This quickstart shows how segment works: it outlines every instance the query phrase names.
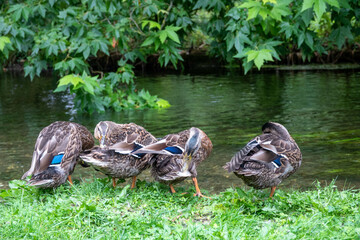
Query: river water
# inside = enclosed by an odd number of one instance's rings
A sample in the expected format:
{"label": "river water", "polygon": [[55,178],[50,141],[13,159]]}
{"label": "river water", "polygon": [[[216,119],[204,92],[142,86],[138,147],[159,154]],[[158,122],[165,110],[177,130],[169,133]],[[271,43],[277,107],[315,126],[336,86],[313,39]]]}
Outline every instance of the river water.
{"label": "river water", "polygon": [[[360,73],[352,70],[344,71],[287,71],[259,73],[245,76],[234,73],[218,75],[175,75],[141,76],[136,79],[137,87],[148,89],[152,94],[168,100],[172,105],[169,109],[128,110],[117,113],[111,112],[105,114],[81,115],[72,109],[72,97],[62,93],[53,93],[57,79],[50,77],[38,78],[31,82],[19,74],[0,74],[0,188],[7,188],[9,180],[19,179],[30,166],[32,154],[37,136],[42,128],[57,120],[73,121],[83,124],[93,132],[95,125],[102,120],[110,120],[120,123],[134,122],[143,126],[157,137],[161,137],[169,133],[174,133],[195,126],[200,128],[208,134],[214,145],[212,155],[198,167],[198,177],[200,188],[204,188],[212,192],[217,192],[232,186],[243,186],[242,180],[224,171],[221,167],[253,137],[261,133],[261,125],[270,120],[282,123],[289,131],[297,142],[303,153],[303,163],[299,171],[282,183],[279,188],[308,189],[315,180],[328,183],[333,179],[337,179],[337,185],[360,188]],[[92,169],[77,167],[74,175],[75,179],[98,177],[105,177]],[[153,181],[148,171],[145,171],[138,178]],[[188,181],[177,186],[186,186],[192,183]]]}

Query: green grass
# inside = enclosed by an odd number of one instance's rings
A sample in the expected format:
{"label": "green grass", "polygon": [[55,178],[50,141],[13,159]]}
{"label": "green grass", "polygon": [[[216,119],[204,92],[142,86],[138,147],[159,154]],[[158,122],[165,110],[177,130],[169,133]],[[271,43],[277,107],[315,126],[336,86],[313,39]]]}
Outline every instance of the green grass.
{"label": "green grass", "polygon": [[[21,181],[16,180],[11,182],[9,190],[0,190],[0,239],[51,239],[55,238],[68,239],[226,239],[360,239],[360,216],[359,212],[360,194],[358,190],[338,190],[333,181],[329,186],[321,187],[317,182],[314,189],[306,191],[290,190],[285,191],[277,190],[273,199],[267,199],[268,191],[245,190],[232,188],[215,195],[211,195],[212,199],[207,199],[194,197],[190,194],[170,194],[167,186],[143,181],[138,181],[136,190],[130,190],[129,186],[113,188],[108,179],[94,179],[75,183],[74,187],[66,185],[54,190],[41,190],[28,187]],[[191,188],[186,190],[193,193],[195,189]]]}

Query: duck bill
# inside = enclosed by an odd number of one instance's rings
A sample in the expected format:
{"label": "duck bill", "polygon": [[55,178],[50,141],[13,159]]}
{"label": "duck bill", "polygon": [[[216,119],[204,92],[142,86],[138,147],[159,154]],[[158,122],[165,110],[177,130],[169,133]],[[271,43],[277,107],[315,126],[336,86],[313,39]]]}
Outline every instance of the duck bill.
{"label": "duck bill", "polygon": [[105,148],[106,147],[105,142],[105,137],[103,136],[101,136],[99,140],[100,144],[100,145],[101,148]]}

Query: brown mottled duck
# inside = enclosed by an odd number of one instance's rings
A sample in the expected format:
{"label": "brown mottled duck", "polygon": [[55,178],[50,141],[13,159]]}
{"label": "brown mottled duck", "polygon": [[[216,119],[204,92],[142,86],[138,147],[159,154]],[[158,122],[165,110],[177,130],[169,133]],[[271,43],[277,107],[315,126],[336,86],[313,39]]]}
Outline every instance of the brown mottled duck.
{"label": "brown mottled duck", "polygon": [[144,170],[150,167],[150,160],[151,156],[148,154],[133,154],[134,151],[145,146],[153,143],[157,141],[157,139],[143,127],[133,123],[125,124],[119,124],[109,121],[103,121],[96,124],[94,136],[100,141],[100,147],[97,146],[90,150],[83,153],[80,157],[86,164],[90,165],[99,171],[111,177],[112,177],[113,186],[116,187],[116,178],[124,179],[127,178],[132,177],[132,183],[131,188],[135,187],[137,176]]}
{"label": "brown mottled duck", "polygon": [[248,185],[258,189],[271,188],[270,198],[272,198],[276,188],[282,181],[290,176],[297,171],[301,164],[302,156],[300,149],[285,127],[279,123],[269,122],[262,125],[262,134],[254,138],[231,159],[224,167],[228,172],[233,172]]}
{"label": "brown mottled duck", "polygon": [[55,188],[66,182],[67,178],[72,185],[71,175],[74,170],[79,154],[83,151],[90,148],[94,145],[94,140],[92,134],[83,126],[77,123],[61,121],[57,121],[42,129],[37,139],[30,169],[22,176],[22,180],[31,174],[29,182],[30,185],[42,188]]}
{"label": "brown mottled duck", "polygon": [[148,153],[153,154],[151,175],[158,181],[169,185],[172,193],[175,193],[175,189],[173,188],[173,184],[180,182],[189,177],[191,177],[196,189],[194,196],[203,196],[199,188],[197,180],[197,166],[209,156],[212,150],[213,145],[210,139],[203,131],[198,128],[193,127],[189,129],[175,134],[170,134],[155,143],[142,148],[134,152],[135,154],[144,153]]}

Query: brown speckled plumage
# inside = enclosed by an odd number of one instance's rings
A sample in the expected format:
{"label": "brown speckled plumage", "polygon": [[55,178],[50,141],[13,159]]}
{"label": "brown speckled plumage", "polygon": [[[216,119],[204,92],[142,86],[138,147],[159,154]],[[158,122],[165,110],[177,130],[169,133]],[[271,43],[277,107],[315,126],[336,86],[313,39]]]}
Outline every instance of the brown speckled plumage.
{"label": "brown speckled plumage", "polygon": [[[153,176],[157,181],[168,184],[172,184],[183,181],[186,177],[179,175],[185,163],[183,154],[179,155],[172,155],[156,154],[154,158],[151,171]],[[197,166],[209,156],[212,150],[212,143],[208,136],[200,130],[203,134],[203,137],[201,141],[201,145],[198,151],[192,157],[188,170],[191,175],[188,177],[197,177],[197,172],[196,170]],[[184,149],[186,143],[189,138],[190,133],[189,129],[175,134],[170,134],[164,137],[167,141],[169,146],[179,146]],[[177,142],[170,143],[171,139],[175,139],[178,138]]]}
{"label": "brown speckled plumage", "polygon": [[101,142],[100,137],[103,142],[105,147],[111,146],[117,143],[127,141],[129,137],[134,141],[135,137],[137,142],[141,144],[146,145],[153,143],[155,138],[144,128],[134,123],[124,124],[118,124],[114,122],[110,121],[101,121],[96,125],[94,132],[95,137]]}
{"label": "brown speckled plumage", "polygon": [[148,145],[157,141],[157,139],[143,127],[133,123],[125,124],[119,124],[108,121],[102,121],[95,127],[95,137],[100,140],[102,147],[96,147],[84,153],[80,156],[86,164],[93,166],[97,170],[113,178],[119,178],[123,179],[137,176],[144,170],[150,166],[150,155],[146,154],[139,157],[131,154],[132,151],[136,150],[136,147]]}
{"label": "brown speckled plumage", "polygon": [[95,169],[101,172],[110,177],[123,179],[139,175],[142,171],[150,167],[149,161],[151,156],[148,154],[140,158],[138,158],[132,155],[118,153],[111,149],[104,149],[96,146],[92,149],[84,152],[80,156],[85,163],[91,165]]}
{"label": "brown speckled plumage", "polygon": [[[156,181],[171,185],[183,181],[186,177],[191,177],[196,180],[197,174],[196,167],[210,155],[213,146],[211,141],[207,135],[204,132],[197,128],[191,128],[191,129],[180,132],[176,134],[169,134],[157,142],[144,148],[138,150],[137,152],[142,152],[153,153],[152,166],[151,172]],[[175,146],[183,150],[183,154],[173,154],[165,152],[165,148]],[[192,137],[192,142],[188,139]],[[199,190],[196,191],[201,194]]]}
{"label": "brown speckled plumage", "polygon": [[[83,150],[91,148],[94,144],[93,136],[85,127],[79,124],[70,122],[57,121],[44,128],[40,133],[37,139],[30,169],[22,176],[22,180],[31,174],[32,176],[28,184],[43,188],[54,188],[59,186],[65,182],[67,178],[74,170],[78,156]],[[63,153],[64,155],[59,165],[51,166],[50,165],[54,157],[60,153]]]}
{"label": "brown speckled plumage", "polygon": [[[283,125],[278,123],[268,122],[262,126],[263,133],[253,139],[230,160],[224,167],[228,172],[234,172],[236,176],[240,177],[248,185],[257,189],[261,189],[270,187],[273,188],[271,196],[276,187],[285,179],[294,173],[301,166],[302,156],[299,147]],[[280,167],[277,163],[281,163]]]}

